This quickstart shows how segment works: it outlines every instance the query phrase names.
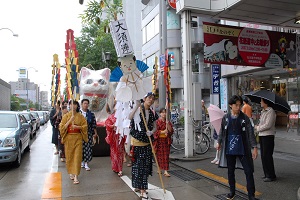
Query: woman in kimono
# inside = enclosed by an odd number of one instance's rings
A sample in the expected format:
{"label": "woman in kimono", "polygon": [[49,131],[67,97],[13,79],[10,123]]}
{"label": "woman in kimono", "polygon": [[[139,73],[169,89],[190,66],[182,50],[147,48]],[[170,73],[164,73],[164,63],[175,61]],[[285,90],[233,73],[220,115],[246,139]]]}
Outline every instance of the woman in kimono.
{"label": "woman in kimono", "polygon": [[[135,192],[140,191],[141,194],[140,199],[148,199],[146,192],[146,189],[148,189],[148,176],[152,174],[152,151],[149,139],[149,137],[153,140],[153,134],[156,130],[156,124],[155,122],[158,118],[158,116],[152,108],[151,110],[151,105],[154,103],[155,97],[153,93],[149,91],[144,98],[144,103],[140,104],[137,100],[136,105],[129,117],[131,119],[131,131],[130,129],[132,148],[132,187],[135,188]],[[147,124],[144,124],[144,118]],[[146,126],[149,128],[147,132]],[[136,127],[136,122],[138,124]]]}
{"label": "woman in kimono", "polygon": [[70,179],[74,181],[73,184],[79,184],[78,175],[80,174],[82,157],[82,141],[88,142],[87,126],[87,122],[83,115],[79,111],[80,107],[78,101],[69,101],[70,111],[64,115],[60,124],[59,128],[62,140],[65,146],[66,166],[69,176],[70,174]]}
{"label": "woman in kimono", "polygon": [[124,146],[126,138],[127,137],[121,137],[119,133],[117,135],[116,131],[116,127],[115,125],[116,121],[115,114],[115,110],[113,110],[113,111],[109,116],[105,122],[106,130],[107,135],[105,139],[106,141],[110,146],[110,154],[112,169],[115,173],[118,173],[118,176],[122,176],[123,161],[125,153],[125,149]]}
{"label": "woman in kimono", "polygon": [[[170,122],[166,122],[166,109],[161,107],[160,112],[160,117],[156,122],[157,127],[157,131],[154,134],[154,143],[158,164],[161,170],[165,170],[164,175],[164,176],[169,177],[171,177],[170,176],[167,170],[169,170],[169,157],[170,153],[171,137],[174,131],[172,125],[172,123]],[[168,123],[167,127],[166,125]]]}

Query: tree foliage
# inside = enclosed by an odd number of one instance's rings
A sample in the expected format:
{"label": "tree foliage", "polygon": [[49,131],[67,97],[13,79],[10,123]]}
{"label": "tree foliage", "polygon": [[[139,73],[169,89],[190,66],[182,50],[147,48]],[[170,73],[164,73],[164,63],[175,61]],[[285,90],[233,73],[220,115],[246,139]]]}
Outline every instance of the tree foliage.
{"label": "tree foliage", "polygon": [[[109,22],[113,20],[117,20],[117,15],[123,15],[123,11],[122,0],[101,0],[100,2],[95,0],[91,0],[88,4],[86,9],[83,14],[80,15],[83,25],[80,37],[75,38],[77,48],[79,55],[79,63],[80,67],[89,65],[90,63],[95,70],[100,69],[107,68],[114,69],[117,64],[117,57],[115,49],[113,42],[108,26]],[[104,56],[105,52],[111,52],[111,58],[109,62],[106,62]]]}
{"label": "tree foliage", "polygon": [[[15,96],[16,95],[11,95],[11,110],[14,111],[18,111],[25,110],[27,109],[26,104],[26,100]],[[23,104],[22,106],[20,105]]]}
{"label": "tree foliage", "polygon": [[[107,68],[114,69],[117,64],[117,57],[111,34],[105,33],[99,28],[104,25],[90,24],[92,25],[87,25],[83,26],[81,32],[81,36],[75,39],[77,48],[79,55],[79,66],[86,66],[89,64],[91,64],[95,70],[100,69]],[[111,52],[111,60],[108,62],[105,61],[104,56],[105,52]]]}

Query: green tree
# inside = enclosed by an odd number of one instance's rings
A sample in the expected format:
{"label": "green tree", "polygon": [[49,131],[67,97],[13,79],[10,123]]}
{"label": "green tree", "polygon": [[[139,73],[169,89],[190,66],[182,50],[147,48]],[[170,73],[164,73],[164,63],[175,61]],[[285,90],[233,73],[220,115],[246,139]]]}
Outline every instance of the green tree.
{"label": "green tree", "polygon": [[[117,57],[111,34],[104,33],[100,28],[105,25],[90,24],[92,25],[83,25],[81,32],[81,36],[76,38],[75,39],[76,44],[79,55],[79,66],[86,66],[91,63],[94,69],[102,69],[107,67],[113,70],[117,64]],[[111,52],[111,59],[107,64],[103,58],[103,54],[106,52]]]}
{"label": "green tree", "polygon": [[[109,34],[109,22],[113,20],[117,20],[118,15],[123,15],[123,9],[122,0],[101,0],[100,2],[95,0],[91,0],[88,4],[86,9],[83,14],[80,15],[81,20],[82,18],[83,26],[81,32],[81,36],[75,39],[77,48],[79,55],[79,66],[86,66],[90,63],[95,70],[100,69],[107,67],[113,70],[117,64],[117,57],[111,34]],[[110,62],[106,63],[103,57],[105,52],[111,52],[111,57]],[[105,18],[102,16],[105,12]]]}
{"label": "green tree", "polygon": [[15,96],[16,95],[11,95],[11,110],[13,111],[17,111],[26,110],[26,100]]}

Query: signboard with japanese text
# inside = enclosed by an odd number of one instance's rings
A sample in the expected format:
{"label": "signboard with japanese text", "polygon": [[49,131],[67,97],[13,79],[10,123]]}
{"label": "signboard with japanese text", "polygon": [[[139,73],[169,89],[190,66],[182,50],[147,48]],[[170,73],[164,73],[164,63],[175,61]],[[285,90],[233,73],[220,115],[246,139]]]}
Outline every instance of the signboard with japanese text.
{"label": "signboard with japanese text", "polygon": [[221,78],[220,81],[220,98],[221,110],[225,111],[226,113],[228,109],[228,98],[227,83],[227,79],[225,78]]}
{"label": "signboard with japanese text", "polygon": [[163,69],[165,66],[166,65],[165,54],[161,55],[160,55],[159,59],[160,57],[160,67],[163,72]]}
{"label": "signboard with japanese text", "polygon": [[174,57],[174,52],[169,52],[170,58],[170,62],[171,66],[174,66],[175,64],[175,59],[174,61],[175,55]]}
{"label": "signboard with japanese text", "polygon": [[126,55],[130,55],[134,53],[131,41],[129,35],[129,31],[128,31],[125,19],[123,19],[116,21],[112,21],[110,24],[110,28],[114,44],[117,54],[118,57],[123,57]]}
{"label": "signboard with japanese text", "polygon": [[171,10],[167,10],[167,30],[174,29],[180,29],[180,15],[176,14],[176,10],[170,9]]}
{"label": "signboard with japanese text", "polygon": [[19,70],[19,78],[27,78],[27,71],[26,70],[28,69],[24,68],[19,68],[18,72]]}
{"label": "signboard with japanese text", "polygon": [[212,64],[212,68],[210,69],[212,69],[211,74],[212,72],[212,94],[219,94],[220,92],[220,65],[218,64]]}
{"label": "signboard with japanese text", "polygon": [[235,65],[280,68],[291,68],[295,69],[297,66],[296,64],[300,55],[297,54],[299,50],[295,48],[300,45],[300,41],[296,39],[296,34],[279,32],[264,30],[231,26],[203,22],[204,42],[204,63],[220,64]]}

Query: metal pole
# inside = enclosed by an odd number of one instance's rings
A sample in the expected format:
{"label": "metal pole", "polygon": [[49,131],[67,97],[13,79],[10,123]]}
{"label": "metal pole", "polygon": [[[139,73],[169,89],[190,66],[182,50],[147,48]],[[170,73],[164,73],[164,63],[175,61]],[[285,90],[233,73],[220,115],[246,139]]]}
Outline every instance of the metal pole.
{"label": "metal pole", "polygon": [[27,111],[29,108],[29,103],[28,90],[28,69],[26,69],[27,78],[26,83],[27,99],[26,103],[27,107]]}
{"label": "metal pole", "polygon": [[[159,33],[160,31],[160,55],[164,54],[166,53],[167,45],[167,21],[166,6],[166,2],[165,0],[161,0],[159,4],[161,14],[159,16],[161,23]],[[161,71],[161,75],[159,79],[159,108],[161,108],[165,107],[166,101],[166,87],[164,83],[164,78],[163,71]]]}
{"label": "metal pole", "polygon": [[192,75],[191,52],[191,43],[190,39],[191,15],[191,11],[185,11],[180,15],[182,16],[181,20],[182,30],[182,59],[184,90],[184,112],[185,134],[185,157],[193,157],[194,137],[193,128],[193,124],[191,120],[192,110],[192,97],[191,99],[192,93]]}

